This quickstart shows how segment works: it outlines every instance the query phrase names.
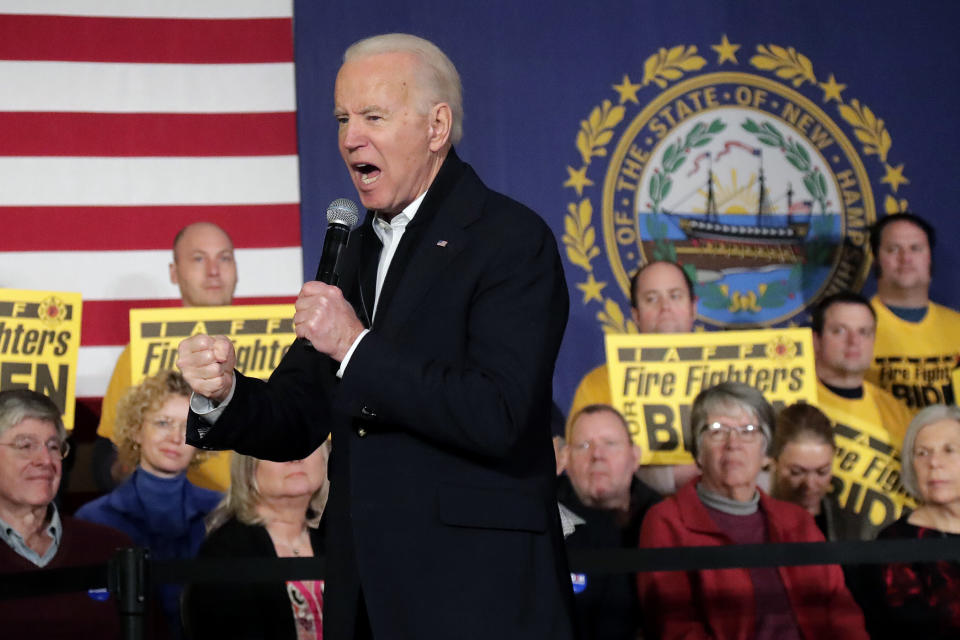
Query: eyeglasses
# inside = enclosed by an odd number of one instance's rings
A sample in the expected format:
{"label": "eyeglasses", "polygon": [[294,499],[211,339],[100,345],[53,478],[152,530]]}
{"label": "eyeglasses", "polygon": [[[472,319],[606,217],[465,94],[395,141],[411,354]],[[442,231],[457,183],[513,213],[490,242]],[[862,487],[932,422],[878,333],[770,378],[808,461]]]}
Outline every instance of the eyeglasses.
{"label": "eyeglasses", "polygon": [[21,436],[16,438],[10,443],[0,443],[3,446],[10,447],[17,456],[23,459],[32,459],[39,453],[42,448],[46,448],[52,458],[61,460],[67,456],[70,450],[70,446],[67,441],[49,440],[45,444],[34,438]]}
{"label": "eyeglasses", "polygon": [[739,439],[744,442],[749,443],[757,441],[762,433],[762,429],[758,426],[753,424],[748,424],[740,426],[733,426],[727,425],[717,422],[713,422],[702,427],[701,432],[704,433],[704,437],[712,442],[719,443],[728,439],[732,433],[736,433]]}
{"label": "eyeglasses", "polygon": [[186,420],[174,420],[168,417],[162,416],[149,421],[151,422],[149,423],[154,427],[166,433],[176,430],[185,433],[187,424]]}
{"label": "eyeglasses", "polygon": [[570,443],[571,452],[575,455],[583,454],[592,449],[596,451],[612,452],[626,445],[621,441],[611,440],[591,441],[587,440],[576,444]]}

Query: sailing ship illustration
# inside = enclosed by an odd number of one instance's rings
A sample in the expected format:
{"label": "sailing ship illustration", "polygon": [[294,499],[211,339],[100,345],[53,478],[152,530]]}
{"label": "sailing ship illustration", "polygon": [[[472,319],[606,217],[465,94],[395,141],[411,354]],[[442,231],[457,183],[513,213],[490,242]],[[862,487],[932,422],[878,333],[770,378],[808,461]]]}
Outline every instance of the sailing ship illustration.
{"label": "sailing ship illustration", "polygon": [[[684,254],[701,268],[723,271],[731,269],[751,270],[788,264],[804,263],[805,257],[804,244],[808,238],[811,224],[812,202],[808,201],[793,203],[793,188],[789,183],[786,193],[786,216],[773,214],[766,182],[760,149],[752,155],[760,156],[758,179],[759,190],[756,211],[751,223],[733,223],[727,215],[725,221],[720,218],[714,186],[715,182],[712,161],[707,170],[706,201],[703,214],[682,214],[662,210],[686,236],[686,240],[674,242],[678,254]],[[750,214],[735,214],[739,218],[750,219]]]}

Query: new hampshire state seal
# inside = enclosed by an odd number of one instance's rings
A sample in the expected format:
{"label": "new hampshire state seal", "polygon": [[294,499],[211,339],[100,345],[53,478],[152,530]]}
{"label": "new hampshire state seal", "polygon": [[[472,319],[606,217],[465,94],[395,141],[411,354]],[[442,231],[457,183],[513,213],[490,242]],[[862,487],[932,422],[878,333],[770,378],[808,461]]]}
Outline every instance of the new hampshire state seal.
{"label": "new hampshire state seal", "polygon": [[793,326],[807,322],[809,307],[831,292],[861,289],[869,270],[868,234],[879,210],[895,214],[908,206],[900,191],[909,181],[891,156],[892,140],[884,122],[832,75],[818,77],[811,60],[791,47],[758,43],[749,56],[745,45],[731,43],[725,35],[704,54],[692,43],[660,49],[646,58],[642,70],[627,73],[589,111],[575,135],[576,161],[568,166],[563,186],[569,192],[563,239],[567,259],[583,273],[577,284],[584,305],[594,306],[604,332],[636,332],[627,311],[629,276],[640,266],[656,259],[678,262],[694,280],[699,298],[698,324],[715,328]]}

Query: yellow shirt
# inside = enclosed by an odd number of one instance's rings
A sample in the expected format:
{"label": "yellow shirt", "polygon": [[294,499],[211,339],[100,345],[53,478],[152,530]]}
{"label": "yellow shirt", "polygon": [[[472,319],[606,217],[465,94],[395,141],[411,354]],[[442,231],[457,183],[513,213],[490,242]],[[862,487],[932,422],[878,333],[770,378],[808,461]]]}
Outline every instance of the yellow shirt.
{"label": "yellow shirt", "polygon": [[898,317],[875,296],[871,303],[877,315],[877,326],[873,364],[867,374],[867,379],[889,392],[913,414],[926,406],[938,403],[953,404],[957,401],[952,382],[952,374],[960,359],[960,313],[931,302],[924,318],[919,322],[909,322]]}
{"label": "yellow shirt", "polygon": [[[101,405],[101,417],[96,434],[115,442],[114,433],[117,404],[131,387],[131,362],[130,345],[127,343],[118,359],[113,372]],[[207,460],[189,469],[187,478],[195,485],[218,491],[226,491],[230,484],[230,466],[231,452],[227,451],[214,452]]]}
{"label": "yellow shirt", "polygon": [[612,404],[612,395],[609,384],[609,377],[607,365],[603,364],[588,372],[580,382],[575,392],[571,407],[567,415],[567,422],[565,430],[565,438],[569,443],[570,435],[571,419],[577,412],[587,406],[594,404]]}
{"label": "yellow shirt", "polygon": [[855,399],[843,398],[818,381],[819,407],[833,423],[837,449],[834,461],[832,486],[827,498],[835,503],[842,519],[840,539],[873,539],[881,529],[899,518],[904,507],[912,510],[917,504],[902,486],[900,453],[905,432],[911,418],[909,412],[889,394],[868,382],[863,383],[863,397]]}

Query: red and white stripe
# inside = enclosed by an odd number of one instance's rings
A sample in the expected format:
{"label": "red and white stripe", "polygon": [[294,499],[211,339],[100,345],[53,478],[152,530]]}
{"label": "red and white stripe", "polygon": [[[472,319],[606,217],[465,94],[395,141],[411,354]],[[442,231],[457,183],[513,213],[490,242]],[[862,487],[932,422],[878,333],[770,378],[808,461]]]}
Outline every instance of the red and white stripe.
{"label": "red and white stripe", "polygon": [[237,303],[292,302],[302,280],[291,0],[3,0],[0,9],[0,155],[0,288],[79,291],[84,299],[82,340],[77,379],[77,397],[102,397],[119,352],[128,339],[128,309],[179,305],[179,292],[167,277],[175,231],[196,220],[210,220],[227,229],[235,242],[238,273]]}

